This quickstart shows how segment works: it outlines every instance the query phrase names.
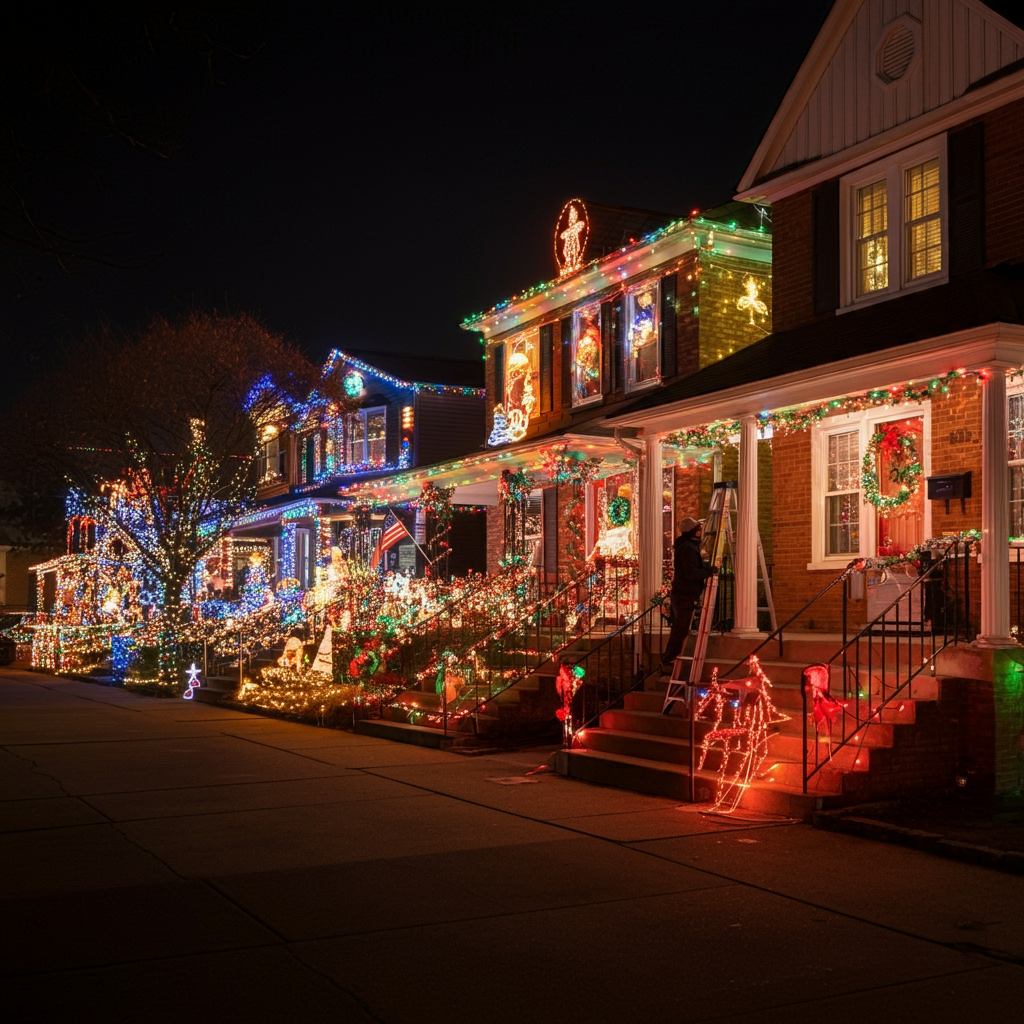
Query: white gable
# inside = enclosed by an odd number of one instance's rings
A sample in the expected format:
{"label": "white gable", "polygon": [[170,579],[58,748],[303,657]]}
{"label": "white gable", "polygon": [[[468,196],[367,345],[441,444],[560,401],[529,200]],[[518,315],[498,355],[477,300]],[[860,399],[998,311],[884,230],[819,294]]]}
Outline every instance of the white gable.
{"label": "white gable", "polygon": [[[1024,32],[975,0],[838,0],[795,79],[741,183],[740,190],[789,168],[834,155],[939,108],[962,96],[973,84],[1024,57]],[[905,67],[907,71],[894,82],[885,80],[884,69],[899,71]]]}

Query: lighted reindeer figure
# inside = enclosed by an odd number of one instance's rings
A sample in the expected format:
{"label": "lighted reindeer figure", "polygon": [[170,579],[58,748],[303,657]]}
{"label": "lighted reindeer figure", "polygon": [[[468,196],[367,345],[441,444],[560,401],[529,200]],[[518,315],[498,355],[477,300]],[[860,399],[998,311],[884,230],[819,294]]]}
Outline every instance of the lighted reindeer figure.
{"label": "lighted reindeer figure", "polygon": [[745,678],[718,683],[716,666],[704,695],[699,698],[695,708],[695,719],[712,720],[711,729],[704,735],[697,769],[702,770],[710,752],[720,753],[717,793],[713,806],[714,812],[733,813],[767,755],[770,726],[789,718],[779,712],[771,699],[771,684],[755,655],[751,655],[748,663],[751,675]]}

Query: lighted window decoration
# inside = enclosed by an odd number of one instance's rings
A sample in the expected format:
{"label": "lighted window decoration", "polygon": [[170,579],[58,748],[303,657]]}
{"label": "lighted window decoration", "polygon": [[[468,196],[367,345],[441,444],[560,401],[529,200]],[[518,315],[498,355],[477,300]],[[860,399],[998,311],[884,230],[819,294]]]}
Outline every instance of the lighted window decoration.
{"label": "lighted window decoration", "polygon": [[362,376],[358,372],[352,371],[345,376],[343,382],[344,391],[350,398],[357,398],[362,395],[364,388],[364,381]]}
{"label": "lighted window decoration", "polygon": [[585,206],[581,199],[574,199],[566,203],[561,212],[556,227],[554,237],[555,256],[560,278],[576,273],[582,268],[589,234],[589,220]]}
{"label": "lighted window decoration", "polygon": [[1024,393],[1017,393],[1009,396],[1008,405],[1008,449],[1010,473],[1010,535],[1014,538],[1024,538]]}
{"label": "lighted window decoration", "polygon": [[261,450],[259,460],[259,479],[261,483],[266,483],[278,481],[285,479],[286,469],[286,445],[283,438],[278,434],[264,441]]}
{"label": "lighted window decoration", "polygon": [[347,415],[345,421],[345,463],[348,468],[358,467],[375,468],[383,466],[386,461],[386,416],[384,407],[356,411]]}
{"label": "lighted window decoration", "polygon": [[538,408],[536,397],[539,389],[539,329],[535,328],[505,342],[505,400],[504,407],[508,436],[511,441],[518,441],[525,436],[529,422],[534,416]]}
{"label": "lighted window decoration", "polygon": [[659,343],[658,299],[659,289],[658,280],[651,280],[636,286],[626,293],[626,351],[627,386],[632,388],[655,382],[659,379]]}
{"label": "lighted window decoration", "polygon": [[601,307],[599,303],[576,310],[573,315],[572,370],[572,404],[576,406],[585,404],[601,396],[602,391],[601,368],[602,355],[601,340]]}

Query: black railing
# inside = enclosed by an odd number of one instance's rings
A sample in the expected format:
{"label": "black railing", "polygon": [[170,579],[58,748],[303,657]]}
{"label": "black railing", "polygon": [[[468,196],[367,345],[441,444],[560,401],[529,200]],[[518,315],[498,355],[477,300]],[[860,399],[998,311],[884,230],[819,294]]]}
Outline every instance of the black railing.
{"label": "black railing", "polygon": [[571,747],[576,736],[599,719],[604,712],[622,704],[627,694],[644,687],[648,679],[661,672],[661,657],[671,628],[659,604],[650,607],[607,636],[594,646],[573,659],[573,666],[584,669],[584,674],[569,707],[568,724],[564,731],[566,747]]}
{"label": "black railing", "polygon": [[1024,638],[1024,556],[1024,548],[1013,542],[1009,550],[1011,579],[1010,583],[1010,592],[1013,599],[1011,603],[1011,634],[1020,639]]}
{"label": "black railing", "polygon": [[[918,577],[852,638],[847,641],[844,594],[844,641],[842,647],[822,666],[823,684],[816,691],[806,678],[803,685],[804,793],[811,779],[831,761],[836,751],[852,743],[865,744],[869,727],[881,723],[883,712],[898,707],[898,701],[914,699],[914,683],[926,670],[934,676],[936,656],[949,645],[969,639],[973,632],[970,593],[971,542],[954,540],[928,558],[922,558]],[[818,720],[812,744],[809,740],[809,718],[812,714]],[[841,676],[841,691],[836,693],[832,684],[834,670]]]}

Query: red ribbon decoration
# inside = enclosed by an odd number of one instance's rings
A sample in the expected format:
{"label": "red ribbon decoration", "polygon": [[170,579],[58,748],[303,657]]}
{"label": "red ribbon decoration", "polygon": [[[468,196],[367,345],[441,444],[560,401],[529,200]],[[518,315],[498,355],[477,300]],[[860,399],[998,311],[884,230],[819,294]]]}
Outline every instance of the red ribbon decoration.
{"label": "red ribbon decoration", "polygon": [[845,706],[831,695],[829,691],[830,667],[824,664],[815,664],[804,669],[802,673],[803,693],[812,697],[814,723],[816,728],[820,725],[822,721],[827,720],[829,731],[837,716]]}

